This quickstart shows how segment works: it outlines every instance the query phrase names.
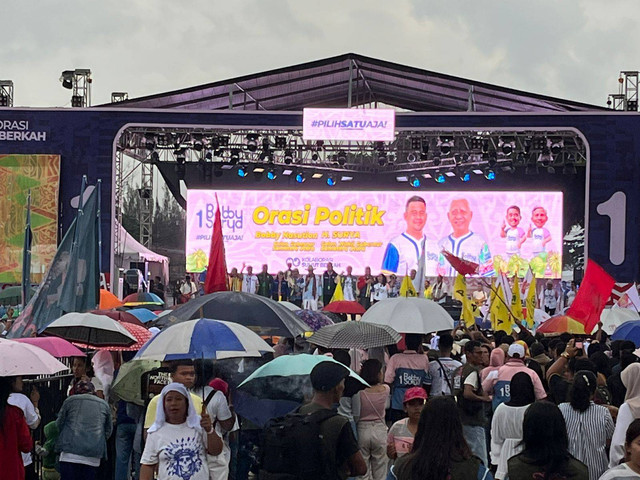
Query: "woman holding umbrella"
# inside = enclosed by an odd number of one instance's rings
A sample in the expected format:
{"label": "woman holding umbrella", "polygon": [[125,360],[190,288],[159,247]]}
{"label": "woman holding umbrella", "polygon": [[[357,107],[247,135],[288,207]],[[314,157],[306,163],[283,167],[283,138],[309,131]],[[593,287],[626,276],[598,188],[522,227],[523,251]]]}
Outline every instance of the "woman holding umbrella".
{"label": "woman holding umbrella", "polygon": [[141,461],[140,480],[150,480],[154,479],[154,470],[158,467],[158,480],[166,480],[176,478],[195,480],[209,480],[209,475],[206,454],[217,455],[222,452],[223,444],[221,439],[216,433],[208,414],[204,410],[201,418],[197,413],[189,393],[184,385],[177,383],[171,383],[163,388],[157,405],[156,420],[150,429]]}
{"label": "woman holding umbrella", "polygon": [[8,400],[9,396],[12,392],[12,383],[10,378],[4,377],[0,377],[0,464],[2,467],[2,474],[3,478],[9,478],[19,480],[25,479],[25,474],[21,452],[27,453],[31,451],[32,447],[32,440],[22,411],[17,407],[8,404]]}

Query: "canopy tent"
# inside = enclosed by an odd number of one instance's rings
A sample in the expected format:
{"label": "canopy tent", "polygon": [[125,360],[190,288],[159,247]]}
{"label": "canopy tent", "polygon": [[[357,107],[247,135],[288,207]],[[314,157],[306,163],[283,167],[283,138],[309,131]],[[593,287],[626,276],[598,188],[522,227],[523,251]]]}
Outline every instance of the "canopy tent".
{"label": "canopy tent", "polygon": [[130,235],[122,225],[116,222],[115,228],[119,229],[119,233],[123,252],[116,255],[116,266],[123,268],[128,269],[131,262],[148,262],[148,270],[152,278],[158,276],[162,278],[165,284],[169,279],[169,258],[154,252],[141,244],[131,235]]}

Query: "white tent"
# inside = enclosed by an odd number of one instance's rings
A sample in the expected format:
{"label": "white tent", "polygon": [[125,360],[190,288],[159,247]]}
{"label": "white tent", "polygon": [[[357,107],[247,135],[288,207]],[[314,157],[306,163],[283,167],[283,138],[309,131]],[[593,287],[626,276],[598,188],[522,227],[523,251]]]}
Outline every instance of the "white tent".
{"label": "white tent", "polygon": [[128,269],[131,262],[148,262],[148,270],[152,278],[158,276],[162,278],[165,285],[169,279],[169,258],[154,252],[141,244],[130,235],[123,226],[116,222],[116,226],[119,230],[120,240],[122,247],[122,252],[118,252],[116,259],[116,266],[123,268]]}

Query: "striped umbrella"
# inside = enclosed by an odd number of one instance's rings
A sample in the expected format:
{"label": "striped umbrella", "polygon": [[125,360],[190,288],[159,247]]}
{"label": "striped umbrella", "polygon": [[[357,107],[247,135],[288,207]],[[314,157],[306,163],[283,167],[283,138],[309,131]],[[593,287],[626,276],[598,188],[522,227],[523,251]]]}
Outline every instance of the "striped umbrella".
{"label": "striped umbrella", "polygon": [[262,338],[244,326],[231,322],[207,319],[200,319],[181,322],[168,327],[152,338],[138,353],[135,358],[166,361],[181,359],[216,359],[246,357],[259,357],[264,353],[273,352],[273,348],[268,345]]}
{"label": "striped umbrella", "polygon": [[162,299],[155,294],[148,292],[138,292],[129,295],[123,299],[123,305],[129,307],[150,305],[148,306],[157,305],[164,305],[165,303]]}
{"label": "striped umbrella", "polygon": [[315,333],[309,337],[308,342],[326,348],[362,348],[364,349],[385,346],[395,344],[401,339],[401,335],[390,326],[358,321],[349,321],[323,327]]}
{"label": "striped umbrella", "polygon": [[[131,323],[121,323],[122,327],[126,330],[136,339],[136,343],[129,346],[108,346],[100,348],[109,351],[139,351],[147,341],[153,336],[151,332],[144,327]],[[75,342],[76,345],[81,348],[90,348],[89,345]]]}
{"label": "striped umbrella", "polygon": [[585,335],[584,325],[570,317],[565,315],[557,315],[547,320],[537,328],[536,332],[547,334],[556,333],[562,333],[566,332],[568,333]]}

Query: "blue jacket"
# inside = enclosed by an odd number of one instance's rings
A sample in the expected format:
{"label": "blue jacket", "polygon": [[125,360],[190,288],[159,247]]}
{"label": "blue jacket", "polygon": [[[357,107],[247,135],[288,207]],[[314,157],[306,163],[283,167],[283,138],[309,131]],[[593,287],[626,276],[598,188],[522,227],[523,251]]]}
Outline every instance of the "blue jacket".
{"label": "blue jacket", "polygon": [[107,450],[106,441],[112,433],[112,418],[109,405],[105,400],[90,394],[81,394],[68,397],[64,402],[58,415],[57,421],[59,436],[56,445],[56,451],[97,458],[107,458]]}

